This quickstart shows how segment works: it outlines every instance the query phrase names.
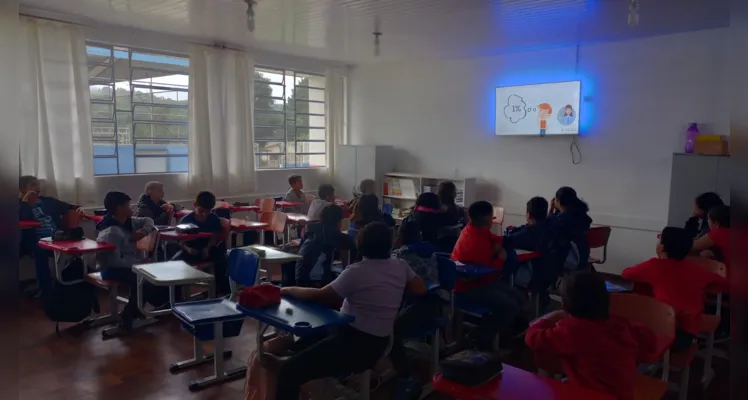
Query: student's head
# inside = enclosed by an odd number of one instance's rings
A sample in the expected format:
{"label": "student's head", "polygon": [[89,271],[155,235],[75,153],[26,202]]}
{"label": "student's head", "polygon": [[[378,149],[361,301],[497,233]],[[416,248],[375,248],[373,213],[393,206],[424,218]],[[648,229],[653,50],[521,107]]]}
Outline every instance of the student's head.
{"label": "student's head", "polygon": [[457,194],[457,190],[455,184],[451,181],[444,181],[439,184],[438,189],[438,194],[441,204],[449,207],[455,205],[455,201]]}
{"label": "student's head", "polygon": [[356,204],[352,214],[351,221],[359,225],[359,227],[374,221],[380,220],[382,215],[379,209],[378,200],[377,196],[372,194],[368,194],[360,197],[358,202]]}
{"label": "student's head", "polygon": [[301,176],[299,175],[291,175],[288,179],[289,186],[290,186],[293,190],[298,191],[303,189],[303,181]]}
{"label": "student's head", "polygon": [[685,229],[677,227],[666,227],[661,233],[659,242],[656,249],[656,252],[659,258],[667,258],[681,260],[685,258],[690,253],[693,246],[693,239]]}
{"label": "student's head", "polygon": [[211,192],[207,191],[203,191],[197,194],[195,202],[195,214],[200,217],[204,217],[212,211],[216,204],[216,198]]}
{"label": "student's head", "polygon": [[113,191],[106,193],[104,201],[104,205],[107,212],[109,214],[116,218],[126,218],[131,217],[133,212],[131,208],[131,198],[126,194],[121,192]]}
{"label": "student's head", "polygon": [[694,205],[693,215],[697,217],[702,219],[706,219],[711,208],[724,205],[724,203],[720,196],[716,193],[712,192],[705,192],[695,198]]}
{"label": "student's head", "polygon": [[589,210],[588,206],[585,202],[578,198],[576,191],[570,187],[561,187],[556,191],[555,199],[556,207],[562,211],[571,211],[588,212]]}
{"label": "student's head", "polygon": [[398,235],[398,239],[397,241],[399,245],[404,246],[423,241],[422,238],[419,224],[413,221],[409,221],[401,225]]}
{"label": "student's head", "polygon": [[439,210],[441,205],[439,198],[436,193],[427,192],[419,195],[416,201],[416,208],[421,207],[432,210]]}
{"label": "student's head", "polygon": [[357,239],[357,247],[358,251],[362,257],[370,259],[389,259],[392,248],[393,241],[392,234],[392,229],[382,222],[375,222],[367,225],[358,232]]}
{"label": "student's head", "polygon": [[146,195],[150,197],[154,202],[162,201],[165,195],[163,183],[156,181],[152,181],[147,183],[145,187],[145,191]]}
{"label": "student's head", "polygon": [[39,180],[34,176],[28,175],[19,177],[19,191],[22,197],[28,192],[33,191],[39,194],[41,189]]}
{"label": "student's head", "polygon": [[332,184],[321,184],[318,188],[318,197],[323,200],[330,201],[330,202],[334,201],[335,195],[335,190]]}
{"label": "student's head", "polygon": [[471,225],[482,227],[489,227],[492,225],[493,215],[493,208],[492,204],[486,201],[476,201],[469,206],[468,213]]}
{"label": "student's head", "polygon": [[320,221],[323,225],[333,227],[337,229],[341,228],[343,217],[343,212],[342,208],[334,204],[332,204],[323,208],[321,212]]}
{"label": "student's head", "polygon": [[541,221],[547,219],[548,209],[548,202],[542,197],[533,197],[527,202],[526,207],[526,216],[527,222],[531,224],[537,221]]}
{"label": "student's head", "polygon": [[712,207],[708,213],[708,222],[710,229],[721,228],[730,228],[730,206],[721,205],[721,206]]}
{"label": "student's head", "polygon": [[360,182],[358,189],[360,195],[367,195],[376,194],[376,183],[374,180],[370,179],[365,179]]}
{"label": "student's head", "polygon": [[575,317],[590,320],[606,320],[609,316],[609,312],[610,296],[607,290],[604,279],[598,274],[593,272],[578,272],[567,276],[563,281],[561,286],[562,302],[563,309],[569,314]]}

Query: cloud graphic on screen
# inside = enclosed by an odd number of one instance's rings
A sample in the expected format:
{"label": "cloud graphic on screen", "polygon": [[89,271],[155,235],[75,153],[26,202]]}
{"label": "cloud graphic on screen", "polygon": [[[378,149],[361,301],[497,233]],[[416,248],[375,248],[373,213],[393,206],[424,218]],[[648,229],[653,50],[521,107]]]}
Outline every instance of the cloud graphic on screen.
{"label": "cloud graphic on screen", "polygon": [[510,96],[509,95],[507,104],[504,108],[504,116],[508,119],[513,123],[517,123],[525,117],[527,113],[526,108],[526,104],[520,96],[514,94]]}

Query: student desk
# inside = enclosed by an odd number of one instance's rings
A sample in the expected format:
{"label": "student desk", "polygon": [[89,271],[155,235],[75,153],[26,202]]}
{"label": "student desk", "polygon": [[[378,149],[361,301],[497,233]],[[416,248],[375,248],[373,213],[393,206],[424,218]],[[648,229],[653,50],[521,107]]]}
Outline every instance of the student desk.
{"label": "student desk", "polygon": [[249,205],[247,206],[231,206],[230,209],[232,213],[237,212],[257,212],[261,209],[260,208],[259,206]]}
{"label": "student desk", "polygon": [[542,253],[535,251],[530,251],[518,249],[516,252],[517,256],[516,261],[519,263],[523,263],[540,257]]}
{"label": "student desk", "polygon": [[192,213],[193,210],[187,209],[181,209],[183,210],[176,211],[175,210],[174,215],[177,220],[180,219],[189,214]]}
{"label": "student desk", "polygon": [[308,223],[309,219],[307,215],[299,213],[287,213],[286,225],[284,235],[284,243],[290,243],[290,230],[291,226],[298,225],[304,225]]}
{"label": "student desk", "polygon": [[[139,310],[147,317],[163,315],[172,313],[171,309],[176,302],[174,290],[175,287],[185,285],[207,283],[211,284],[211,290],[210,297],[213,297],[213,285],[214,279],[213,275],[201,271],[180,260],[181,261],[170,261],[135,265],[131,268],[137,276],[137,305]],[[144,309],[143,294],[142,287],[145,280],[156,286],[167,286],[169,290],[169,302],[171,307],[167,309],[149,312]]]}
{"label": "student desk", "polygon": [[87,215],[89,214],[85,215],[85,218],[97,224],[103,220],[104,216],[102,215]]}
{"label": "student desk", "polygon": [[242,247],[242,249],[248,250],[258,254],[260,264],[258,270],[255,282],[260,283],[260,272],[265,272],[267,281],[269,282],[271,277],[267,269],[266,264],[282,264],[287,262],[301,260],[301,256],[297,254],[288,253],[275,249],[275,248],[262,245],[252,245],[250,246]]}
{"label": "student desk", "polygon": [[[263,230],[269,225],[266,223],[255,221],[249,221],[238,218],[230,218],[230,230],[232,235],[238,233],[250,231],[259,231],[259,237],[262,242],[264,238]],[[227,249],[230,249],[232,240],[228,240],[226,244],[227,244]]]}
{"label": "student desk", "polygon": [[480,386],[470,387],[458,384],[447,380],[439,373],[434,376],[432,381],[435,389],[440,392],[461,400],[578,400],[582,399],[589,400],[614,400],[613,396],[593,391],[575,384],[565,383],[547,378],[504,364],[502,374]]}
{"label": "student desk", "polygon": [[277,209],[282,209],[298,207],[304,204],[299,202],[281,201],[276,201],[275,205]]}
{"label": "student desk", "polygon": [[258,330],[256,334],[258,356],[261,362],[263,361],[263,345],[266,338],[265,333],[270,325],[278,330],[300,336],[323,333],[333,328],[343,326],[353,322],[355,317],[343,314],[337,311],[318,304],[301,300],[287,296],[282,296],[280,304],[258,309],[247,308],[240,305],[236,306],[245,316],[258,321]]}
{"label": "student desk", "polygon": [[207,238],[213,235],[209,232],[185,233],[180,233],[175,230],[169,230],[167,231],[159,231],[159,243],[162,249],[162,253],[166,258],[167,250],[167,242],[177,242],[188,241],[197,239],[202,238]]}
{"label": "student desk", "polygon": [[616,293],[631,292],[632,290],[632,285],[623,283],[619,283],[613,282],[606,280],[605,282],[607,291],[612,293]]}
{"label": "student desk", "polygon": [[31,229],[38,228],[42,227],[41,223],[38,222],[33,220],[19,220],[19,228],[23,230],[27,229]]}
{"label": "student desk", "polygon": [[[61,275],[62,269],[58,266],[61,255],[78,256],[85,254],[96,253],[102,251],[113,251],[117,247],[108,243],[99,242],[85,238],[81,240],[73,241],[54,241],[49,237],[38,240],[38,246],[44,249],[49,250],[54,252],[55,264],[54,266],[56,278],[61,284],[68,285],[75,284],[83,281],[83,279],[69,282],[64,282]],[[87,270],[84,261],[84,267],[83,276],[87,275]]]}
{"label": "student desk", "polygon": [[462,262],[455,261],[457,276],[460,278],[477,278],[482,277],[487,275],[496,274],[500,272],[500,271],[494,268],[485,266],[474,265],[461,263]]}

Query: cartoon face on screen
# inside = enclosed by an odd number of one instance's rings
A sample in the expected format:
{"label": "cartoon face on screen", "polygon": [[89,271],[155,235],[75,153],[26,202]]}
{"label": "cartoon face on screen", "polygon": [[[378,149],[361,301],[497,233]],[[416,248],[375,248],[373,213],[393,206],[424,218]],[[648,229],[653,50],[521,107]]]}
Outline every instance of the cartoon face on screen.
{"label": "cartoon face on screen", "polygon": [[576,113],[571,105],[567,105],[560,110],[557,116],[558,120],[561,124],[566,126],[570,125],[574,123],[576,119]]}
{"label": "cartoon face on screen", "polygon": [[538,106],[538,116],[540,128],[540,135],[542,136],[546,134],[547,124],[547,120],[550,116],[552,112],[552,107],[547,103],[543,103]]}

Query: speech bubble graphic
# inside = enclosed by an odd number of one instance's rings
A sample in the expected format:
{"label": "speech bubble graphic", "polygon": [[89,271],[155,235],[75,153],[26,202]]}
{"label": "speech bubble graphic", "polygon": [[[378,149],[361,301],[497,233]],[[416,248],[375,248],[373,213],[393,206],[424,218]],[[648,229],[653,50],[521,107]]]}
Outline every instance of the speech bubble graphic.
{"label": "speech bubble graphic", "polygon": [[507,104],[504,108],[504,113],[505,117],[515,124],[526,117],[527,112],[526,109],[526,104],[523,99],[523,98],[515,94],[508,96]]}

